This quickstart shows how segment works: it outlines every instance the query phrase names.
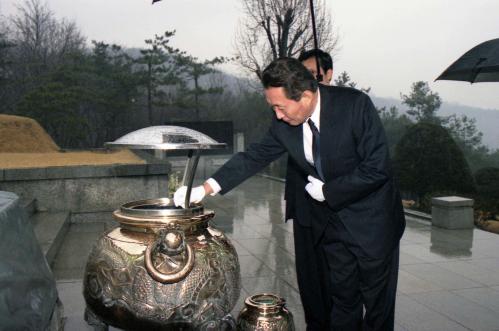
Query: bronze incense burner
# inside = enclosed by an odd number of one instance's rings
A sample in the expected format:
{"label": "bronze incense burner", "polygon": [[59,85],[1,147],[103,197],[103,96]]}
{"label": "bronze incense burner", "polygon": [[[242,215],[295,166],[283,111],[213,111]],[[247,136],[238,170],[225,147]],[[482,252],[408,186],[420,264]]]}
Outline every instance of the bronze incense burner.
{"label": "bronze incense burner", "polygon": [[[84,277],[83,292],[87,307],[85,315],[87,322],[99,329],[105,329],[110,325],[129,330],[215,330],[234,329],[235,323],[230,313],[240,295],[240,271],[237,253],[223,232],[210,225],[215,213],[206,209],[200,204],[186,204],[187,208],[175,207],[171,198],[158,198],[125,203],[112,215],[121,225],[102,235],[95,245],[88,259]],[[139,130],[123,137],[108,146],[148,149],[186,149],[189,154],[183,181],[188,187],[186,202],[188,202],[201,149],[219,148],[224,146],[195,131],[180,127],[160,126]]]}

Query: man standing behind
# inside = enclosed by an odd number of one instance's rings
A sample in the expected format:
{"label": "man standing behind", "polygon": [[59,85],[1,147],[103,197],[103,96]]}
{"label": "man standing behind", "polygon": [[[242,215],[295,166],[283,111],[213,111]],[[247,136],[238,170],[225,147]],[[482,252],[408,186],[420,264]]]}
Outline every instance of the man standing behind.
{"label": "man standing behind", "polygon": [[[201,186],[193,188],[191,201],[200,202],[206,194],[226,193],[287,151],[296,165],[291,171],[293,180],[287,203],[294,216],[295,255],[299,286],[308,330],[393,330],[396,288],[398,272],[399,244],[405,225],[400,196],[392,175],[386,138],[375,108],[367,95],[355,89],[319,85],[310,72],[297,59],[283,58],[274,61],[263,71],[262,80],[266,98],[275,114],[270,129],[260,142],[250,146],[246,152],[236,154]],[[175,194],[174,200],[178,206],[184,204],[186,188],[182,187]]]}
{"label": "man standing behind", "polygon": [[[314,77],[319,77],[318,82],[325,85],[331,85],[331,81],[333,76],[333,62],[331,57],[328,53],[323,51],[319,49],[311,49],[313,50],[304,51],[299,55],[298,60],[311,72]],[[317,60],[319,64],[319,76],[317,73]]]}

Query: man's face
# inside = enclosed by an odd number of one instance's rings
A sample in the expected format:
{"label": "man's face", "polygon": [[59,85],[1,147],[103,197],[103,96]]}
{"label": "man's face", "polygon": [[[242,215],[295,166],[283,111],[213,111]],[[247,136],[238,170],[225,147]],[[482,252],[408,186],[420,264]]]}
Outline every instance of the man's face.
{"label": "man's face", "polygon": [[[312,73],[314,77],[317,77],[317,68],[316,59],[315,57],[311,57],[301,62],[311,73]],[[332,78],[332,69],[328,70],[325,74],[323,70],[319,65],[320,73],[322,75],[322,79],[319,83],[326,85],[329,85]]]}
{"label": "man's face", "polygon": [[287,98],[283,87],[270,87],[265,90],[265,96],[267,101],[275,113],[277,118],[293,126],[297,126],[303,123],[313,112],[313,99],[314,93],[310,91],[303,92],[301,99],[297,101]]}

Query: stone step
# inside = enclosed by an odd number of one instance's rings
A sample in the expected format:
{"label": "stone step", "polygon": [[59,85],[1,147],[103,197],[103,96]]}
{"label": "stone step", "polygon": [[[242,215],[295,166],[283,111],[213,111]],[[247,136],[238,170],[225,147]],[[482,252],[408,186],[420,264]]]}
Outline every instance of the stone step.
{"label": "stone step", "polygon": [[69,228],[70,222],[70,212],[37,212],[30,217],[33,225],[35,234],[49,265],[52,265],[59,249]]}
{"label": "stone step", "polygon": [[31,199],[27,200],[21,200],[21,204],[26,212],[27,212],[28,217],[31,217],[35,214],[36,210],[36,199]]}
{"label": "stone step", "polygon": [[417,219],[428,221],[430,221],[431,223],[432,218],[433,217],[429,214],[410,209],[404,208],[404,211],[407,216],[411,216]]}

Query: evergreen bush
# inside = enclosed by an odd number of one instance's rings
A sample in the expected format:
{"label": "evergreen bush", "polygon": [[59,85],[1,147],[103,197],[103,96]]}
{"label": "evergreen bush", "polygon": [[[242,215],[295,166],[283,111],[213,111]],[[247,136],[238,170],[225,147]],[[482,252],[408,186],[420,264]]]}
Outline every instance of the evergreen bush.
{"label": "evergreen bush", "polygon": [[477,170],[474,176],[476,184],[477,190],[475,205],[475,209],[480,210],[488,214],[499,215],[499,168],[491,167],[488,167]]}
{"label": "evergreen bush", "polygon": [[395,147],[394,165],[397,178],[402,191],[414,193],[418,196],[420,203],[439,192],[450,192],[469,197],[475,193],[475,186],[472,174],[463,154],[446,129],[439,125],[426,122],[420,122],[409,128],[407,132]]}

